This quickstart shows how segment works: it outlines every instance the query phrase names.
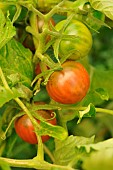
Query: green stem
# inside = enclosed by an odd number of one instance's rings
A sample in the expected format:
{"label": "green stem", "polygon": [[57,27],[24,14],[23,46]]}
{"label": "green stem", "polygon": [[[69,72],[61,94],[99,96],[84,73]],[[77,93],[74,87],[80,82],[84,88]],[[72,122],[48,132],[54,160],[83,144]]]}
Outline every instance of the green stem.
{"label": "green stem", "polygon": [[77,170],[75,169],[74,169],[68,166],[63,166],[47,163],[49,162],[41,161],[39,160],[38,162],[37,159],[33,158],[34,159],[22,160],[12,159],[0,157],[0,161],[2,161],[6,162],[9,166],[13,167],[30,168],[38,169],[42,170],[40,169],[47,170],[51,170],[51,168],[57,168],[63,170]]}
{"label": "green stem", "polygon": [[39,35],[38,28],[37,15],[36,14],[31,12],[29,19],[30,19],[30,24],[31,28],[30,26],[31,30],[29,31],[33,32],[32,36],[33,34],[33,39],[36,50],[37,49],[39,45],[39,41],[40,39]]}
{"label": "green stem", "polygon": [[108,114],[113,115],[113,110],[110,110],[102,108],[96,108],[96,112],[98,112]]}
{"label": "green stem", "polygon": [[44,145],[44,149],[45,153],[47,153],[50,158],[51,159],[54,164],[55,162],[55,160],[53,155],[50,151],[46,145]]}
{"label": "green stem", "polygon": [[[58,4],[59,5],[54,6],[52,10],[46,14],[46,18],[50,19],[54,14],[58,12],[59,8],[59,7],[63,6],[63,4],[68,0],[64,0],[62,1]],[[61,10],[61,9],[60,8],[60,10]]]}
{"label": "green stem", "polygon": [[[28,116],[33,124],[35,130],[38,140],[38,156],[37,156],[40,160],[44,160],[44,154],[42,141],[40,136],[38,136],[37,132],[37,128],[40,128],[40,126],[37,122],[36,120],[32,115],[28,109],[24,104],[19,98],[16,98],[14,99],[22,109]],[[0,69],[0,76],[3,84],[5,88],[11,92],[12,94],[13,92],[10,88],[6,80],[1,68]]]}
{"label": "green stem", "polygon": [[44,14],[43,14],[38,10],[31,5],[30,7],[29,5],[29,10],[33,12],[34,14],[40,16],[38,17],[44,20]]}

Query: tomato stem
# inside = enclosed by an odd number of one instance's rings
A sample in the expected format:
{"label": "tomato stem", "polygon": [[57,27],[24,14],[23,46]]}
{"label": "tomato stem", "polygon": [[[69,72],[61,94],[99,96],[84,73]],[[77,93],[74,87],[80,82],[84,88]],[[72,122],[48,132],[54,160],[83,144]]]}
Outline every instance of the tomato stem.
{"label": "tomato stem", "polygon": [[55,162],[55,160],[53,155],[45,144],[44,145],[44,149],[45,153],[47,153],[50,158],[54,164]]}
{"label": "tomato stem", "polygon": [[[38,134],[37,132],[37,128],[40,128],[40,126],[32,115],[28,109],[24,104],[19,98],[16,98],[14,99],[22,109],[29,117],[32,123],[33,123],[37,138],[38,138],[38,153],[37,158],[39,158],[39,160],[44,160],[44,156],[43,145],[41,138]],[[0,76],[3,84],[5,88],[11,92],[12,94],[13,92],[10,88],[8,84],[2,71],[1,66],[0,68]]]}
{"label": "tomato stem", "polygon": [[68,166],[64,166],[53,164],[51,164],[45,161],[36,161],[38,160],[34,158],[32,159],[25,160],[21,160],[6,158],[0,157],[0,161],[6,162],[9,166],[16,167],[30,168],[41,169],[39,170],[43,169],[50,170],[53,168],[55,169],[68,170],[77,170],[75,169],[74,169]]}

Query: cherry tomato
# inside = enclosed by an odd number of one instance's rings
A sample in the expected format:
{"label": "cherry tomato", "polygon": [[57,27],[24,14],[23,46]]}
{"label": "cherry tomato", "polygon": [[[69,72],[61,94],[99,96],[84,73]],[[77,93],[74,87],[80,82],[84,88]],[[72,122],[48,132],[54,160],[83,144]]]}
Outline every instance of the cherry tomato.
{"label": "cherry tomato", "polygon": [[78,62],[74,61],[66,61],[66,62],[62,64],[62,68],[64,68],[60,71],[56,71],[52,74],[51,75],[47,83],[46,88],[48,93],[51,98],[57,102],[64,104],[74,104],[81,101],[86,95],[88,91],[90,84],[90,80],[88,72],[86,70],[82,64]]}
{"label": "cherry tomato", "polygon": [[[17,119],[16,120],[14,126],[15,126],[15,130],[19,137],[24,140],[24,141],[29,143],[32,144],[36,144],[38,143],[36,135],[34,131],[34,128],[31,121],[28,116],[28,114],[27,116],[26,114],[22,116]],[[53,118],[54,116],[53,112],[48,110],[38,110],[37,113],[38,114],[44,118],[46,119],[44,120],[51,124],[56,125],[56,118]],[[43,142],[45,142],[50,139],[50,136],[46,135],[42,136],[41,135],[42,141]],[[37,119],[37,123],[40,123],[39,119],[38,121]],[[41,102],[40,104],[42,104]]]}
{"label": "cherry tomato", "polygon": [[66,28],[65,26],[66,20],[61,20],[55,27],[57,31],[60,31],[63,27],[63,26],[65,27],[63,33],[61,34],[66,35],[71,35],[73,36],[69,38],[71,39],[67,39],[64,37],[65,38],[61,40],[59,46],[59,53],[60,57],[69,55],[69,57],[68,59],[76,60],[77,59],[87,56],[92,46],[92,36],[89,30],[82,22],[75,20],[70,21],[69,24],[66,25]]}
{"label": "cherry tomato", "polygon": [[35,68],[35,74],[37,75],[41,73],[41,71],[40,64],[38,63]]}
{"label": "cherry tomato", "polygon": [[[40,63],[37,63],[35,67],[35,74],[37,75],[41,73],[42,72],[40,67]],[[45,70],[49,69],[49,67],[45,65],[44,64],[45,69],[44,67]]]}

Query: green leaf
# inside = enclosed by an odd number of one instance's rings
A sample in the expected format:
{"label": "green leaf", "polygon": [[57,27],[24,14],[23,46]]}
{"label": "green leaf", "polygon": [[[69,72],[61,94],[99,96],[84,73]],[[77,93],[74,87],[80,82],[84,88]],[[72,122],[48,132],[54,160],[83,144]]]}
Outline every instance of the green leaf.
{"label": "green leaf", "polygon": [[47,135],[47,134],[52,137],[56,138],[60,140],[65,140],[67,138],[68,134],[66,130],[64,128],[60,126],[56,126],[51,124],[44,121],[40,121],[42,122],[40,124],[41,128],[38,132],[39,135]]}
{"label": "green leaf", "polygon": [[109,149],[101,150],[102,151],[92,153],[92,154],[83,161],[83,169],[88,170],[102,170],[100,169],[105,170],[112,170],[113,168],[113,148],[107,148]]}
{"label": "green leaf", "polygon": [[[19,43],[15,40],[13,39],[7,43],[1,50],[0,48],[0,67],[1,67],[7,81],[10,87],[14,86],[15,84],[20,83],[28,87],[31,87],[31,83],[33,79],[33,70],[32,55],[31,51],[23,47],[22,44]],[[0,84],[2,83],[0,79]]]}
{"label": "green leaf", "polygon": [[81,122],[79,121],[81,121],[83,117],[94,117],[96,112],[95,108],[93,104],[89,104],[87,108],[85,110],[81,111],[79,111],[79,118],[77,122],[77,124]]}
{"label": "green leaf", "polygon": [[103,13],[109,18],[112,20],[113,20],[113,0],[89,0],[89,1],[91,5],[94,9],[99,11]]}
{"label": "green leaf", "polygon": [[[113,88],[111,84],[113,81],[113,70],[107,70],[107,71],[94,68],[93,67],[91,71],[92,73],[92,77],[91,86],[91,90],[99,89],[103,89],[105,90],[101,90],[101,94],[104,94],[105,96],[109,96],[110,99],[113,99]],[[102,99],[102,96],[101,97]]]}
{"label": "green leaf", "polygon": [[15,28],[8,17],[5,19],[4,15],[1,9],[0,12],[0,49],[9,41],[13,38],[12,37],[16,34],[16,29]]}
{"label": "green leaf", "polygon": [[70,162],[72,166],[72,161],[75,165],[75,162],[79,159],[77,158],[82,158],[83,156],[86,152],[84,150],[80,151],[76,148],[79,145],[90,144],[94,142],[94,137],[88,138],[77,136],[71,136],[73,135],[69,136],[65,141],[57,141],[56,139],[55,144],[55,152],[54,150],[55,163],[59,164],[60,165],[68,165]]}
{"label": "green leaf", "polygon": [[16,90],[18,89],[13,88],[12,91],[12,93],[10,90],[3,88],[5,87],[0,86],[0,107],[4,105],[4,104],[12,99],[13,99],[17,97],[22,97],[22,93],[20,91],[20,93]]}
{"label": "green leaf", "polygon": [[112,138],[101,142],[100,142],[93,144],[83,145],[85,146],[81,145],[77,147],[81,148],[79,147],[85,147],[85,148],[88,154],[91,150],[91,149],[99,151],[110,148],[112,149],[113,147],[113,138]]}
{"label": "green leaf", "polygon": [[99,95],[102,100],[107,100],[108,101],[109,100],[109,96],[107,91],[101,88],[99,88],[94,91]]}

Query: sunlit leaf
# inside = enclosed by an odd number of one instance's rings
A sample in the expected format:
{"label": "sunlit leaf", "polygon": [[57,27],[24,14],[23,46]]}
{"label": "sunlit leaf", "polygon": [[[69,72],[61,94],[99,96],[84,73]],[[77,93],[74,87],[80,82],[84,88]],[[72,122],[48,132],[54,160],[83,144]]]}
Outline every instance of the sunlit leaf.
{"label": "sunlit leaf", "polygon": [[81,147],[85,147],[86,151],[89,153],[91,150],[92,149],[99,151],[110,148],[113,148],[113,139],[112,138],[101,142],[96,143],[92,144],[84,145],[77,146],[80,148]]}
{"label": "sunlit leaf", "polygon": [[41,124],[41,128],[38,133],[40,135],[45,135],[49,134],[49,136],[51,136],[60,140],[65,140],[66,139],[68,135],[66,130],[62,127],[60,126],[56,126],[51,124],[44,121],[41,121],[40,126]]}
{"label": "sunlit leaf", "polygon": [[5,87],[0,86],[0,107],[4,105],[4,104],[12,99],[15,99],[17,97],[22,97],[22,93],[20,92],[15,88],[12,89],[12,93],[10,90],[3,88]]}
{"label": "sunlit leaf", "polygon": [[113,0],[89,0],[89,2],[90,2],[92,7],[96,10],[100,11],[106,15],[106,16],[112,20],[113,20]]}
{"label": "sunlit leaf", "polygon": [[93,152],[90,156],[85,159],[84,158],[83,165],[83,169],[88,170],[101,170],[99,169],[106,170],[112,170],[113,168],[113,148],[107,148],[107,149],[96,152]]}
{"label": "sunlit leaf", "polygon": [[10,41],[12,37],[16,34],[16,32],[15,28],[8,17],[5,19],[4,15],[1,9],[0,12],[0,49],[9,41]]}
{"label": "sunlit leaf", "polygon": [[80,122],[83,117],[94,117],[96,112],[95,108],[93,104],[89,104],[87,108],[85,110],[81,111],[79,111],[79,119],[77,123],[81,123]]}
{"label": "sunlit leaf", "polygon": [[[31,87],[31,82],[33,78],[33,68],[32,57],[32,53],[27,49],[22,46],[23,45],[19,43],[15,40],[13,39],[7,43],[4,47],[0,49],[0,67],[1,67],[7,81],[10,86],[14,86],[16,83],[20,83],[27,86],[27,87]],[[0,79],[0,83],[1,85],[1,81]]]}
{"label": "sunlit leaf", "polygon": [[80,145],[88,144],[92,144],[94,141],[94,137],[88,138],[83,137],[79,136],[70,136],[64,141],[57,141],[56,139],[55,144],[55,149],[56,147],[54,154],[55,158],[55,162],[61,165],[68,165],[69,163],[74,161],[74,164],[78,159],[78,157],[81,158],[85,155],[85,150],[77,150],[76,147]]}

